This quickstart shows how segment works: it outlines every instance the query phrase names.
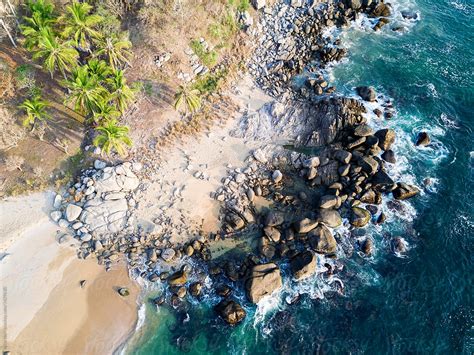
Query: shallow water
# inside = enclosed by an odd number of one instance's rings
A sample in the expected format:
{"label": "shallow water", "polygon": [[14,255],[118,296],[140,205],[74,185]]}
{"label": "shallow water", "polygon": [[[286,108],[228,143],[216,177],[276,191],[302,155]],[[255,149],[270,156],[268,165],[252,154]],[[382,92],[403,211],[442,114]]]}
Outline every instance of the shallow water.
{"label": "shallow water", "polygon": [[[317,277],[297,286],[286,280],[282,296],[258,305],[258,309],[247,307],[248,315],[244,323],[235,328],[223,326],[210,309],[217,300],[209,300],[189,308],[176,316],[164,308],[157,313],[154,307],[148,306],[145,323],[140,335],[130,344],[128,352],[134,354],[223,353],[248,354],[299,353],[427,353],[442,354],[459,353],[470,354],[474,352],[473,286],[474,196],[474,78],[473,74],[474,48],[474,3],[466,0],[416,0],[416,2],[397,1],[394,8],[416,10],[420,16],[419,21],[403,21],[399,15],[379,33],[364,30],[363,18],[354,29],[343,32],[343,43],[349,47],[349,58],[331,69],[331,76],[339,91],[354,96],[353,87],[360,85],[373,85],[382,96],[393,100],[397,113],[390,121],[378,121],[373,116],[370,124],[393,127],[399,134],[395,151],[400,162],[391,174],[422,187],[423,193],[403,208],[404,213],[393,213],[383,229],[372,227],[367,232],[374,238],[377,252],[369,261],[354,254],[343,273],[345,286],[344,297],[335,292],[337,281],[330,284]],[[387,234],[404,236],[410,245],[405,258],[394,256],[389,250]],[[430,133],[433,144],[424,148],[416,148],[413,143],[421,129]],[[391,31],[391,27],[400,24],[408,29],[402,34]],[[295,293],[304,294],[298,304],[288,305]],[[426,187],[423,182],[428,176],[433,183]]]}

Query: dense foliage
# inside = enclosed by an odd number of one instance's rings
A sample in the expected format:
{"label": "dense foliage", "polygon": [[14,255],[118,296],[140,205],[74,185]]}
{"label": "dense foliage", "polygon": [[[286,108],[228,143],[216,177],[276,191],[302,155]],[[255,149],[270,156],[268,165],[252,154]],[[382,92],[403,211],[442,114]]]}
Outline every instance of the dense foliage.
{"label": "dense foliage", "polygon": [[[65,103],[72,105],[75,111],[86,117],[87,121],[97,130],[98,136],[93,142],[107,154],[114,151],[122,155],[126,155],[126,147],[131,146],[128,127],[120,125],[118,119],[126,112],[128,105],[134,101],[136,91],[128,85],[124,76],[124,70],[129,63],[132,55],[130,51],[131,45],[127,33],[103,31],[109,27],[110,20],[98,13],[98,9],[87,3],[74,0],[65,8],[64,13],[58,13],[50,0],[29,0],[26,5],[26,11],[21,28],[24,37],[23,46],[32,53],[33,59],[40,60],[44,68],[50,72],[52,79],[57,71],[64,77],[61,83],[68,93]],[[27,112],[26,125],[33,125],[38,121],[48,117],[45,111],[47,104],[36,95],[19,106]]]}

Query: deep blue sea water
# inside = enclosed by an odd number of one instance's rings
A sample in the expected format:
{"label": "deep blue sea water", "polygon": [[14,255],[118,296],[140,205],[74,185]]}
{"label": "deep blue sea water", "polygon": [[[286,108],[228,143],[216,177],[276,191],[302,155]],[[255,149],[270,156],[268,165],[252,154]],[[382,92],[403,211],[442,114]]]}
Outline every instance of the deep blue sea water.
{"label": "deep blue sea water", "polygon": [[[346,353],[393,354],[421,353],[434,354],[474,354],[474,252],[474,2],[467,0],[401,0],[394,2],[395,10],[412,9],[419,13],[419,21],[403,21],[397,14],[392,23],[379,33],[364,30],[364,20],[343,33],[343,42],[349,49],[348,59],[332,68],[330,76],[340,92],[351,95],[356,85],[373,85],[384,98],[391,98],[397,113],[390,121],[372,119],[374,126],[390,126],[396,129],[398,137],[396,152],[400,162],[391,173],[422,188],[422,194],[389,216],[389,222],[382,228],[372,228],[366,232],[375,240],[377,251],[374,258],[367,260],[355,254],[346,263],[344,297],[331,291],[331,286],[317,278],[298,286],[286,283],[281,297],[249,309],[245,323],[233,328],[222,325],[211,310],[213,301],[199,303],[177,315],[164,308],[158,310],[149,303],[141,312],[146,315],[144,323],[126,351],[133,354],[280,354]],[[389,251],[389,235],[403,236],[410,244],[406,257],[398,257]],[[413,143],[421,129],[430,133],[432,145],[418,149]],[[290,306],[286,301],[297,292],[303,294],[299,303]],[[391,31],[394,25],[403,25],[408,29],[402,34]],[[423,181],[430,177],[430,185]]]}

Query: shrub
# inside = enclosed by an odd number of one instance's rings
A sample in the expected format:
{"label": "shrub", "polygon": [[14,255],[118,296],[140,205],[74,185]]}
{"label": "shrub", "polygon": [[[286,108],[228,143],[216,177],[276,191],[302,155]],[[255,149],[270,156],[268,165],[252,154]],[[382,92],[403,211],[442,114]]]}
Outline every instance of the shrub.
{"label": "shrub", "polygon": [[204,65],[210,67],[214,66],[217,62],[218,56],[217,52],[213,50],[206,49],[202,43],[198,40],[193,40],[190,45],[190,46],[193,51],[199,58]]}

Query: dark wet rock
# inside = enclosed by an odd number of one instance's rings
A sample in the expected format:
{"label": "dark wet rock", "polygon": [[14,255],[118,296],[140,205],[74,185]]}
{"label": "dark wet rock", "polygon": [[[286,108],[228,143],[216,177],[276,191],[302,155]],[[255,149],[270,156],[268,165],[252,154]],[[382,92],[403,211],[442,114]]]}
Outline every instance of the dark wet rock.
{"label": "dark wet rock", "polygon": [[376,223],[379,224],[381,224],[385,222],[386,220],[386,216],[382,211],[381,213],[377,219]]}
{"label": "dark wet rock", "polygon": [[181,299],[185,297],[187,293],[186,287],[182,286],[180,287],[176,290],[176,296],[177,296]]}
{"label": "dark wet rock", "polygon": [[330,209],[320,209],[318,212],[317,217],[317,221],[323,223],[327,226],[333,228],[339,227],[342,223],[342,219],[338,211]]}
{"label": "dark wet rock", "polygon": [[276,253],[276,247],[270,241],[268,237],[264,236],[260,238],[259,243],[259,251],[261,255],[270,260],[271,258],[272,260]]}
{"label": "dark wet rock", "polygon": [[336,150],[334,154],[334,159],[335,159],[344,164],[349,164],[350,161],[352,157],[352,155],[350,152],[343,150]]}
{"label": "dark wet rock", "polygon": [[148,279],[150,280],[148,281],[155,282],[157,281],[160,280],[160,276],[158,274],[154,273],[150,274],[152,275],[149,275]]}
{"label": "dark wet rock", "polygon": [[197,297],[201,295],[202,289],[203,287],[201,282],[193,282],[189,287],[190,294],[195,297]]}
{"label": "dark wet rock", "polygon": [[119,288],[117,292],[123,297],[129,296],[130,292],[127,287],[122,287],[120,288]]}
{"label": "dark wet rock", "polygon": [[269,211],[265,219],[265,226],[278,226],[284,223],[284,217],[282,213],[275,211]]}
{"label": "dark wet rock", "polygon": [[390,191],[394,188],[395,184],[394,182],[386,172],[382,170],[380,170],[372,177],[371,181],[374,187],[378,189],[380,191]]}
{"label": "dark wet rock", "polygon": [[371,17],[388,17],[391,15],[391,11],[389,5],[384,3],[385,2],[380,2],[370,14]]}
{"label": "dark wet rock", "polygon": [[228,324],[233,326],[239,323],[246,317],[246,313],[240,304],[233,300],[224,300],[215,306],[215,309],[219,316]]}
{"label": "dark wet rock", "polygon": [[264,297],[271,294],[275,291],[279,290],[282,286],[282,280],[280,270],[276,264],[272,263],[265,264],[255,265],[252,269],[248,278],[246,282],[246,286],[247,296],[250,301],[251,302],[256,304]]}
{"label": "dark wet rock", "polygon": [[295,231],[300,234],[307,233],[313,229],[317,227],[318,223],[316,220],[313,220],[309,218],[305,218],[295,223],[294,224]]}
{"label": "dark wet rock", "polygon": [[372,255],[374,250],[374,245],[372,239],[368,238],[366,238],[366,239],[362,241],[360,246],[363,253],[368,256]]}
{"label": "dark wet rock", "polygon": [[414,11],[408,10],[403,10],[402,9],[401,14],[404,19],[415,20],[419,19],[418,18],[418,14]]}
{"label": "dark wet rock", "polygon": [[360,161],[360,165],[364,171],[371,175],[373,175],[378,171],[379,167],[379,163],[373,158],[369,156],[364,156]]}
{"label": "dark wet rock", "polygon": [[358,125],[354,130],[354,135],[358,137],[367,137],[372,135],[373,133],[373,129],[369,126],[366,124],[361,124],[363,125]]}
{"label": "dark wet rock", "polygon": [[245,227],[245,223],[244,219],[235,213],[231,213],[226,216],[226,219],[229,225],[230,226],[235,230],[239,230]]}
{"label": "dark wet rock", "polygon": [[390,20],[386,18],[380,18],[376,24],[374,25],[373,30],[376,31],[380,30],[383,27],[390,22]]}
{"label": "dark wet rock", "polygon": [[347,7],[353,10],[357,10],[361,9],[362,5],[362,0],[346,0],[345,3]]}
{"label": "dark wet rock", "polygon": [[394,253],[405,253],[407,250],[407,244],[405,240],[401,237],[395,237],[391,242],[392,249]]}
{"label": "dark wet rock", "polygon": [[330,162],[324,165],[319,167],[318,171],[318,175],[321,179],[321,183],[325,185],[329,185],[339,180],[338,167],[338,163],[334,161],[330,161]]}
{"label": "dark wet rock", "polygon": [[385,151],[390,149],[396,138],[396,134],[394,130],[392,129],[382,129],[377,131],[374,135],[379,139],[379,147],[383,150]]}
{"label": "dark wet rock", "polygon": [[331,231],[324,225],[320,225],[315,229],[308,234],[309,241],[312,248],[317,252],[323,254],[334,254],[337,249],[337,243]]}
{"label": "dark wet rock", "polygon": [[378,207],[373,205],[368,205],[364,208],[366,208],[372,216],[376,215],[378,211]]}
{"label": "dark wet rock", "polygon": [[365,86],[361,86],[356,88],[357,93],[363,100],[367,101],[372,102],[376,101],[376,93],[374,88],[372,87]]}
{"label": "dark wet rock", "polygon": [[316,256],[313,252],[309,251],[305,251],[298,254],[291,259],[290,264],[291,270],[293,275],[295,279],[299,280],[307,278],[314,274],[317,264],[317,260]]}
{"label": "dark wet rock", "polygon": [[80,287],[83,288],[84,288],[87,282],[86,280],[81,280],[79,283]]}
{"label": "dark wet rock", "polygon": [[426,132],[420,132],[418,135],[416,142],[416,146],[426,146],[430,144],[431,142],[431,140],[429,134]]}
{"label": "dark wet rock", "polygon": [[170,276],[169,275],[168,282],[169,284],[173,286],[184,285],[187,281],[187,276],[186,272],[185,272],[181,270],[181,271],[176,272]]}
{"label": "dark wet rock", "polygon": [[398,183],[396,188],[392,191],[394,198],[398,200],[404,200],[412,197],[418,194],[419,192],[418,188],[414,186],[403,183]]}
{"label": "dark wet rock", "polygon": [[222,285],[217,286],[216,291],[216,293],[220,296],[225,298],[230,296],[232,292],[232,290],[229,286],[221,284]]}
{"label": "dark wet rock", "polygon": [[386,150],[381,156],[382,159],[390,163],[395,164],[396,162],[396,158],[395,154],[392,150],[388,149],[390,150]]}
{"label": "dark wet rock", "polygon": [[365,209],[358,207],[353,207],[352,210],[351,221],[351,225],[352,225],[359,228],[363,227],[369,223],[371,216],[369,212]]}
{"label": "dark wet rock", "polygon": [[360,198],[360,201],[363,203],[374,204],[376,201],[376,194],[372,189],[368,189]]}

